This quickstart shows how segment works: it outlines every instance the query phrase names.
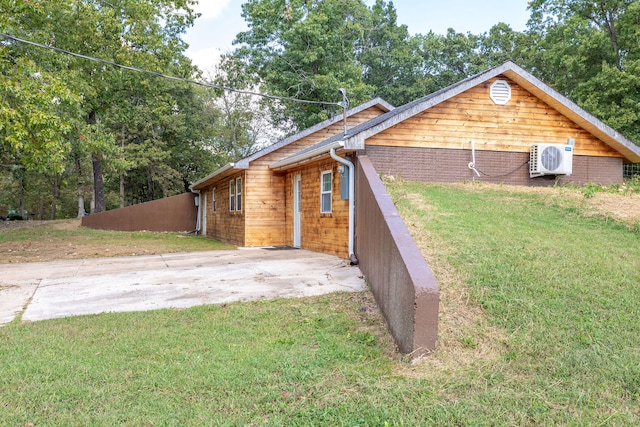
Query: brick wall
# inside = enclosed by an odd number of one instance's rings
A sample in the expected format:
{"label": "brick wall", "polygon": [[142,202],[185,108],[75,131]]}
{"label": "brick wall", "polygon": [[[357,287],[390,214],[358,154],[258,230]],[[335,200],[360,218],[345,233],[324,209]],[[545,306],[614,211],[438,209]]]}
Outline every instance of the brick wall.
{"label": "brick wall", "polygon": [[597,183],[606,185],[623,182],[622,158],[608,157],[573,156],[573,175],[564,177],[546,176],[534,178],[529,178],[529,153],[519,153],[475,150],[476,169],[482,174],[479,178],[468,166],[472,159],[472,150],[379,146],[367,146],[366,152],[378,173],[399,176],[406,180],[413,181],[442,182],[478,181],[531,186],[543,186],[552,185],[557,182],[582,184]]}

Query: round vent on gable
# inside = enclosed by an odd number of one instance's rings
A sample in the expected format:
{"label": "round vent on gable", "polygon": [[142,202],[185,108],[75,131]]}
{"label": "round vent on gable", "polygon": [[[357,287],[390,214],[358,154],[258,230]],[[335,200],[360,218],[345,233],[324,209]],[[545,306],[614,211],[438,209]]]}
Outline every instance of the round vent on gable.
{"label": "round vent on gable", "polygon": [[490,86],[490,97],[494,103],[500,105],[504,105],[508,103],[511,97],[511,87],[506,81],[502,80],[497,80]]}

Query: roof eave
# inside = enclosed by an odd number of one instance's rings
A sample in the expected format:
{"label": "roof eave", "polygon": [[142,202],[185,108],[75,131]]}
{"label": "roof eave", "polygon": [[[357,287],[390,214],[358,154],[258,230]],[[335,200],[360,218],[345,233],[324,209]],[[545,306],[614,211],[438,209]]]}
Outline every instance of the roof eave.
{"label": "roof eave", "polygon": [[640,147],[544,83],[511,61],[504,63],[486,71],[478,74],[442,90],[441,92],[426,96],[423,101],[418,100],[406,109],[401,106],[386,114],[390,117],[374,125],[368,127],[364,124],[364,129],[355,132],[345,138],[346,142],[345,148],[361,149],[365,140],[397,124],[482,83],[500,75],[504,75],[547,103],[586,130],[623,155],[627,161],[634,163],[640,162]]}
{"label": "roof eave", "polygon": [[192,191],[195,190],[200,190],[206,186],[205,184],[218,176],[223,174],[233,169],[241,169],[237,168],[235,163],[228,163],[222,167],[205,177],[199,180],[194,183],[189,187]]}
{"label": "roof eave", "polygon": [[[343,121],[343,112],[336,116],[319,123],[281,140],[259,151],[236,162],[237,167],[248,168],[251,161],[262,157],[316,132],[339,122]],[[392,110],[396,107],[379,97],[377,97],[347,110],[346,115],[348,117],[352,116],[369,108],[376,106],[387,112]]]}
{"label": "roof eave", "polygon": [[561,113],[617,151],[621,153],[629,162],[634,163],[640,162],[640,147],[614,129],[580,107],[572,101],[550,87],[526,71],[518,67],[516,70],[507,70],[503,74],[534,95],[548,104]]}
{"label": "roof eave", "polygon": [[329,153],[333,149],[343,148],[344,144],[344,141],[340,140],[327,145],[321,146],[316,149],[300,153],[270,164],[269,168],[273,170],[283,170],[295,165],[299,165],[318,157]]}

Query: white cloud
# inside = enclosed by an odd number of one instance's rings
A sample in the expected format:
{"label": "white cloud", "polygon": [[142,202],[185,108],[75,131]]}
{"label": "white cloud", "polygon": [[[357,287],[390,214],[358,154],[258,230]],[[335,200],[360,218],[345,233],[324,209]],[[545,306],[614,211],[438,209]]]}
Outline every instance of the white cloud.
{"label": "white cloud", "polygon": [[203,48],[205,49],[193,50],[189,49],[186,53],[195,65],[199,67],[200,70],[205,71],[213,70],[220,60],[220,55],[224,52],[218,48]]}
{"label": "white cloud", "polygon": [[225,9],[229,6],[231,0],[199,0],[198,4],[193,7],[195,11],[202,14],[200,19],[214,19],[220,16]]}

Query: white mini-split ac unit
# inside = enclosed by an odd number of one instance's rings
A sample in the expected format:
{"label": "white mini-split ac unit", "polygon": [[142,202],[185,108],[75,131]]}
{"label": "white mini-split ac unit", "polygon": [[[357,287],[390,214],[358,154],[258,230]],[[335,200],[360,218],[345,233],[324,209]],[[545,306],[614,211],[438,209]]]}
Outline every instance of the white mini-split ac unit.
{"label": "white mini-split ac unit", "polygon": [[531,145],[530,158],[530,177],[537,177],[545,175],[571,175],[572,171],[572,163],[573,145],[551,144],[535,144]]}

